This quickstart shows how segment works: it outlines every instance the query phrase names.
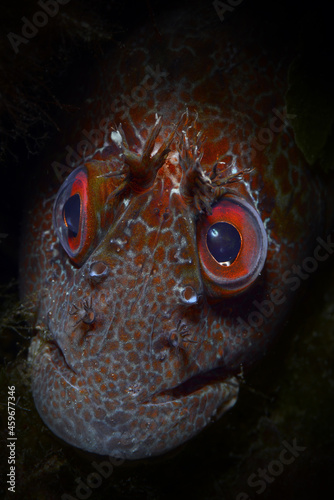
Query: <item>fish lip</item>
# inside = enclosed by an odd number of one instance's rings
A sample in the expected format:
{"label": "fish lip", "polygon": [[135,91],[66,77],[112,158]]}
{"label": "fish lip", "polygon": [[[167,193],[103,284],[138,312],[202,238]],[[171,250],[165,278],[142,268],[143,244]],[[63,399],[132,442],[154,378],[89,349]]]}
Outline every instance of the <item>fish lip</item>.
{"label": "fish lip", "polygon": [[179,400],[193,396],[195,393],[206,392],[208,388],[217,385],[231,385],[231,391],[238,392],[239,384],[238,379],[232,374],[227,374],[225,369],[221,368],[214,368],[214,369],[204,372],[199,373],[172,387],[164,389],[151,395],[149,399],[144,402],[143,404],[151,403],[157,399],[161,400],[170,401]]}
{"label": "fish lip", "polygon": [[[234,405],[237,399],[239,388],[239,381],[235,374],[231,372],[227,373],[226,367],[218,367],[207,371],[198,373],[192,376],[176,385],[169,388],[165,388],[157,392],[153,393],[140,402],[141,405],[164,404],[172,403],[176,401],[182,402],[185,405],[195,397],[201,397],[208,393],[209,389],[213,389],[217,391],[223,386],[229,386],[230,390],[228,399],[230,401],[228,405],[224,401],[224,409],[221,414]],[[54,339],[50,342],[59,353],[66,368],[71,372],[77,374],[78,373],[69,363],[62,349],[57,341]],[[219,418],[220,411],[217,408],[217,418]]]}

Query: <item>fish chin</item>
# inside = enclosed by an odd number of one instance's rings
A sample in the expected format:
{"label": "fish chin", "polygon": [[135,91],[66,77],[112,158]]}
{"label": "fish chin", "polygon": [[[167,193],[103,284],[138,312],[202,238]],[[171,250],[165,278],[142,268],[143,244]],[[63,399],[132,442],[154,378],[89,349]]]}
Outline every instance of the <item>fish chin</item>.
{"label": "fish chin", "polygon": [[[32,367],[32,386],[35,403],[38,411],[45,424],[59,437],[69,444],[89,452],[132,460],[163,454],[182,444],[197,434],[211,422],[218,418],[234,405],[237,399],[239,385],[236,377],[226,377],[219,380],[220,372],[215,370],[196,375],[179,384],[143,398],[142,394],[130,394],[126,392],[113,399],[104,394],[86,390],[73,383],[74,372],[67,364],[59,348],[55,345],[36,338],[32,343],[29,357]],[[56,378],[61,389],[51,385]]]}

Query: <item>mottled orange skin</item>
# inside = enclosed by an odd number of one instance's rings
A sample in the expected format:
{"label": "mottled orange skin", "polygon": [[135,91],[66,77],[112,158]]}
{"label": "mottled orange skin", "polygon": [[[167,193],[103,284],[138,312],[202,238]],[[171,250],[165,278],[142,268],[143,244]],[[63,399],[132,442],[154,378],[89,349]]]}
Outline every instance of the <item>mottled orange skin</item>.
{"label": "mottled orange skin", "polygon": [[[197,211],[180,195],[181,170],[177,151],[179,135],[173,140],[170,153],[151,184],[143,189],[130,188],[108,200],[109,208],[89,255],[84,255],[78,266],[70,260],[57,239],[51,217],[54,198],[47,192],[34,204],[23,245],[22,276],[23,295],[36,299],[38,333],[32,342],[30,353],[33,377],[33,394],[38,411],[45,422],[56,434],[75,446],[101,454],[119,454],[132,459],[163,453],[189,439],[235,403],[238,390],[237,374],[265,354],[290,309],[295,294],[282,274],[310,254],[316,237],[324,233],[324,188],[309,172],[295,145],[291,127],[276,120],[274,133],[266,144],[258,138],[261,130],[270,128],[276,108],[283,114],[286,85],[286,63],[267,55],[257,41],[246,36],[245,24],[220,23],[214,11],[180,13],[159,23],[160,37],[152,30],[143,29],[103,66],[90,111],[83,117],[83,128],[98,128],[102,118],[110,116],[106,134],[110,148],[97,144],[93,155],[86,160],[103,172],[115,172],[124,167],[124,156],[110,139],[110,130],[121,123],[131,151],[140,155],[158,114],[162,117],[163,126],[156,143],[158,147],[171,131],[187,107],[192,116],[198,113],[197,128],[204,133],[201,164],[208,175],[218,160],[221,171],[236,173],[252,167],[252,171],[232,186],[236,195],[245,198],[260,213],[268,238],[267,263],[254,285],[241,294],[224,297],[212,296],[202,268],[198,251],[198,229],[207,215]],[[122,93],[127,95],[146,78],[147,66],[169,74],[159,77],[156,86],[152,77],[145,98],[132,107],[114,102]],[[258,327],[244,327],[255,308],[254,303],[269,299],[275,289],[285,298]],[[110,177],[110,193],[122,181]],[[99,208],[101,212],[107,201],[103,198]]]}

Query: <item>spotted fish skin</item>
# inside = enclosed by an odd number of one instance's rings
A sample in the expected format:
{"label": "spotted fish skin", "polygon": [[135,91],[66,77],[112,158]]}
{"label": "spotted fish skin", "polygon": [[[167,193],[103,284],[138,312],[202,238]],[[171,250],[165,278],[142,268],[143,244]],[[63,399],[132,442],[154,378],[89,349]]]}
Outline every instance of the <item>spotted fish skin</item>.
{"label": "spotted fish skin", "polygon": [[[69,257],[59,242],[52,219],[54,193],[48,192],[35,202],[28,224],[22,252],[22,295],[36,302],[37,332],[30,347],[34,400],[41,417],[53,432],[71,444],[88,451],[135,459],[164,453],[192,437],[236,402],[238,391],[238,374],[264,355],[291,307],[295,293],[285,273],[311,253],[315,238],[325,232],[325,187],[307,169],[295,145],[291,128],[284,118],[284,93],[286,89],[286,62],[270,57],[256,40],[247,35],[246,24],[220,23],[213,12],[177,12],[159,23],[160,36],[146,28],[141,29],[111,61],[101,66],[101,77],[89,112],[83,118],[84,128],[96,127],[105,116],[111,119],[105,139],[85,161],[93,183],[102,174],[109,191],[107,195],[98,193],[94,209],[98,214],[99,231],[92,230],[91,246],[78,263]],[[219,294],[206,275],[199,249],[201,229],[209,214],[205,207],[196,208],[193,195],[186,196],[185,168],[198,160],[204,177],[209,179],[216,162],[220,177],[242,174],[231,186],[235,197],[245,200],[262,218],[268,241],[266,264],[254,284],[240,294]],[[174,132],[169,153],[155,173],[139,181],[131,164],[131,153],[140,160],[154,130],[158,131],[148,163],[150,172],[154,170],[154,156]],[[121,95],[129,95],[140,82],[147,82],[145,98],[125,105]],[[269,314],[254,316],[255,304],[265,304],[274,296],[278,299]],[[257,326],[251,326],[249,317],[257,318]],[[200,142],[196,133],[201,131],[204,135]]]}

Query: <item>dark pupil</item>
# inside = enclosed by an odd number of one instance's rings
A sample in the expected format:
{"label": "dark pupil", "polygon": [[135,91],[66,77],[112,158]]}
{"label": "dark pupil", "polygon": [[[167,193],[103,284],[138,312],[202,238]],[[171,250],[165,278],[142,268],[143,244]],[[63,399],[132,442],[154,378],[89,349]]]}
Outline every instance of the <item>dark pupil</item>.
{"label": "dark pupil", "polygon": [[211,226],[207,234],[207,246],[213,257],[221,264],[227,266],[231,265],[236,258],[240,250],[241,244],[241,240],[238,230],[232,225],[225,222],[219,222]]}
{"label": "dark pupil", "polygon": [[78,233],[79,229],[80,215],[80,198],[79,194],[75,194],[68,199],[64,205],[63,210],[63,215],[64,221],[68,229],[68,237],[76,237]]}

